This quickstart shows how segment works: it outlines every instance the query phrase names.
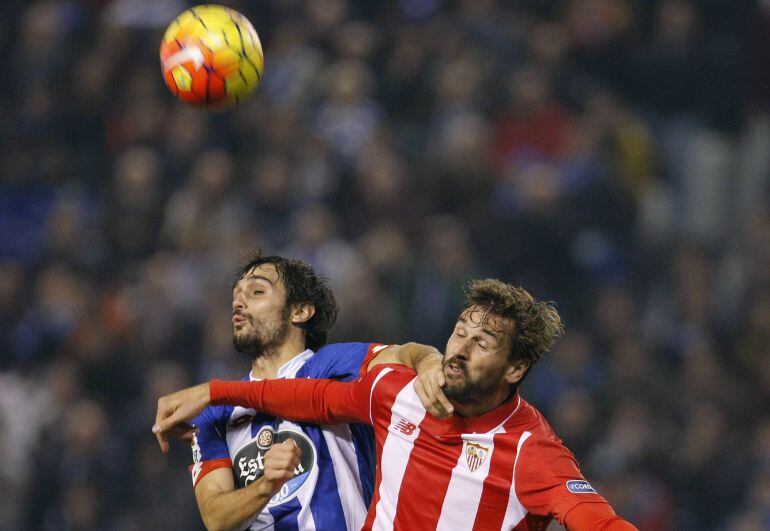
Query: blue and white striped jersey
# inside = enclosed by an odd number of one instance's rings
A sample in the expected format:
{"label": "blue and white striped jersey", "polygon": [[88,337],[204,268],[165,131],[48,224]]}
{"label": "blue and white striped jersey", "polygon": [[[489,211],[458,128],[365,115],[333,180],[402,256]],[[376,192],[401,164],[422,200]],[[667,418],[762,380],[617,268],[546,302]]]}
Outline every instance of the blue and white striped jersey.
{"label": "blue and white striped jersey", "polygon": [[[264,455],[272,444],[292,438],[302,450],[301,462],[295,471],[296,475],[272,498],[265,509],[243,527],[252,530],[344,530],[357,531],[362,527],[373,492],[375,463],[375,445],[371,426],[357,424],[322,426],[287,421],[240,407],[226,406],[209,406],[193,421],[199,430],[193,444],[192,480],[194,485],[211,470],[227,467],[232,469],[237,489],[245,487],[262,475]],[[324,378],[348,381],[358,378],[363,361],[373,355],[379,344],[367,343],[342,343],[325,346],[316,353],[306,350],[282,366],[278,372],[278,378]]]}

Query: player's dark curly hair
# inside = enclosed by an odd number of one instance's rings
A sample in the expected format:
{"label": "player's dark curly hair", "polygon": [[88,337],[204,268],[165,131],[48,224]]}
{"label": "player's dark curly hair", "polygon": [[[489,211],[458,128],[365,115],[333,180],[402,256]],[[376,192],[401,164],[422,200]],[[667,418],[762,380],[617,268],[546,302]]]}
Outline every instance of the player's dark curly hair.
{"label": "player's dark curly hair", "polygon": [[549,350],[564,330],[561,319],[553,303],[546,301],[536,301],[525,289],[494,279],[472,280],[466,287],[463,314],[477,309],[482,311],[482,322],[486,322],[492,315],[511,319],[514,325],[510,331],[511,345],[509,361],[527,360],[530,368]]}
{"label": "player's dark curly hair", "polygon": [[264,256],[260,250],[253,250],[246,253],[245,261],[234,277],[233,286],[254,268],[264,264],[272,264],[276,269],[286,291],[286,303],[288,308],[296,304],[310,303],[315,307],[315,314],[307,321],[301,324],[306,334],[306,347],[315,351],[326,344],[329,331],[336,321],[338,313],[338,307],[335,296],[328,284],[328,280],[314,271],[311,265],[303,261],[291,259],[275,255]]}

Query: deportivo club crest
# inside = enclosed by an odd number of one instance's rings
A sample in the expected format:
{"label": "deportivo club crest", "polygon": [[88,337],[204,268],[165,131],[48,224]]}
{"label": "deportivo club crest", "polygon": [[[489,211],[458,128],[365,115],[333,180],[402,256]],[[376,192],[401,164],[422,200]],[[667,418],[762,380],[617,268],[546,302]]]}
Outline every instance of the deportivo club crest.
{"label": "deportivo club crest", "polygon": [[473,472],[478,469],[487,457],[489,453],[489,448],[476,443],[466,442],[466,459],[469,470]]}
{"label": "deportivo club crest", "polygon": [[268,448],[272,445],[273,441],[273,430],[268,426],[262,428],[258,434],[257,441],[258,446],[262,448]]}

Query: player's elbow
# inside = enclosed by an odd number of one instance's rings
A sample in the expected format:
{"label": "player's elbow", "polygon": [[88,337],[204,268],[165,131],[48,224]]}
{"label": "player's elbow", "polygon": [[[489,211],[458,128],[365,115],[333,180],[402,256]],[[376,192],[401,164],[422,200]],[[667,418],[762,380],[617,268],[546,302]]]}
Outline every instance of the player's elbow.
{"label": "player's elbow", "polygon": [[234,526],[232,520],[227,519],[224,514],[220,514],[215,510],[208,510],[204,507],[201,507],[200,515],[205,528],[209,531],[229,531],[238,527]]}
{"label": "player's elbow", "polygon": [[222,521],[216,518],[210,517],[208,518],[204,516],[202,517],[205,528],[209,531],[230,531],[234,527],[229,527]]}

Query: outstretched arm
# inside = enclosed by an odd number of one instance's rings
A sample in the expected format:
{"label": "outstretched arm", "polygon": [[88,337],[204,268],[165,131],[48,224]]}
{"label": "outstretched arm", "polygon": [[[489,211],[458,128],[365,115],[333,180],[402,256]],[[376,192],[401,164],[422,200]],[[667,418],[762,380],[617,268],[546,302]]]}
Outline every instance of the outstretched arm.
{"label": "outstretched arm", "polygon": [[356,381],[347,383],[329,380],[298,379],[294,380],[266,380],[255,382],[226,382],[217,380],[182,390],[160,398],[153,431],[163,452],[168,453],[168,435],[177,432],[180,426],[196,416],[207,406],[213,404],[227,404],[253,408],[266,413],[293,420],[322,424],[353,422],[370,423],[370,393],[380,371],[377,370]]}
{"label": "outstretched arm", "polygon": [[331,380],[319,380],[311,379],[265,380],[257,382],[229,382],[218,380],[212,380],[210,388],[211,403],[215,405],[238,405],[247,407],[279,417],[301,422],[320,424],[333,424],[353,422],[370,423],[369,412],[369,393],[373,379],[368,376],[352,382],[342,382]]}

